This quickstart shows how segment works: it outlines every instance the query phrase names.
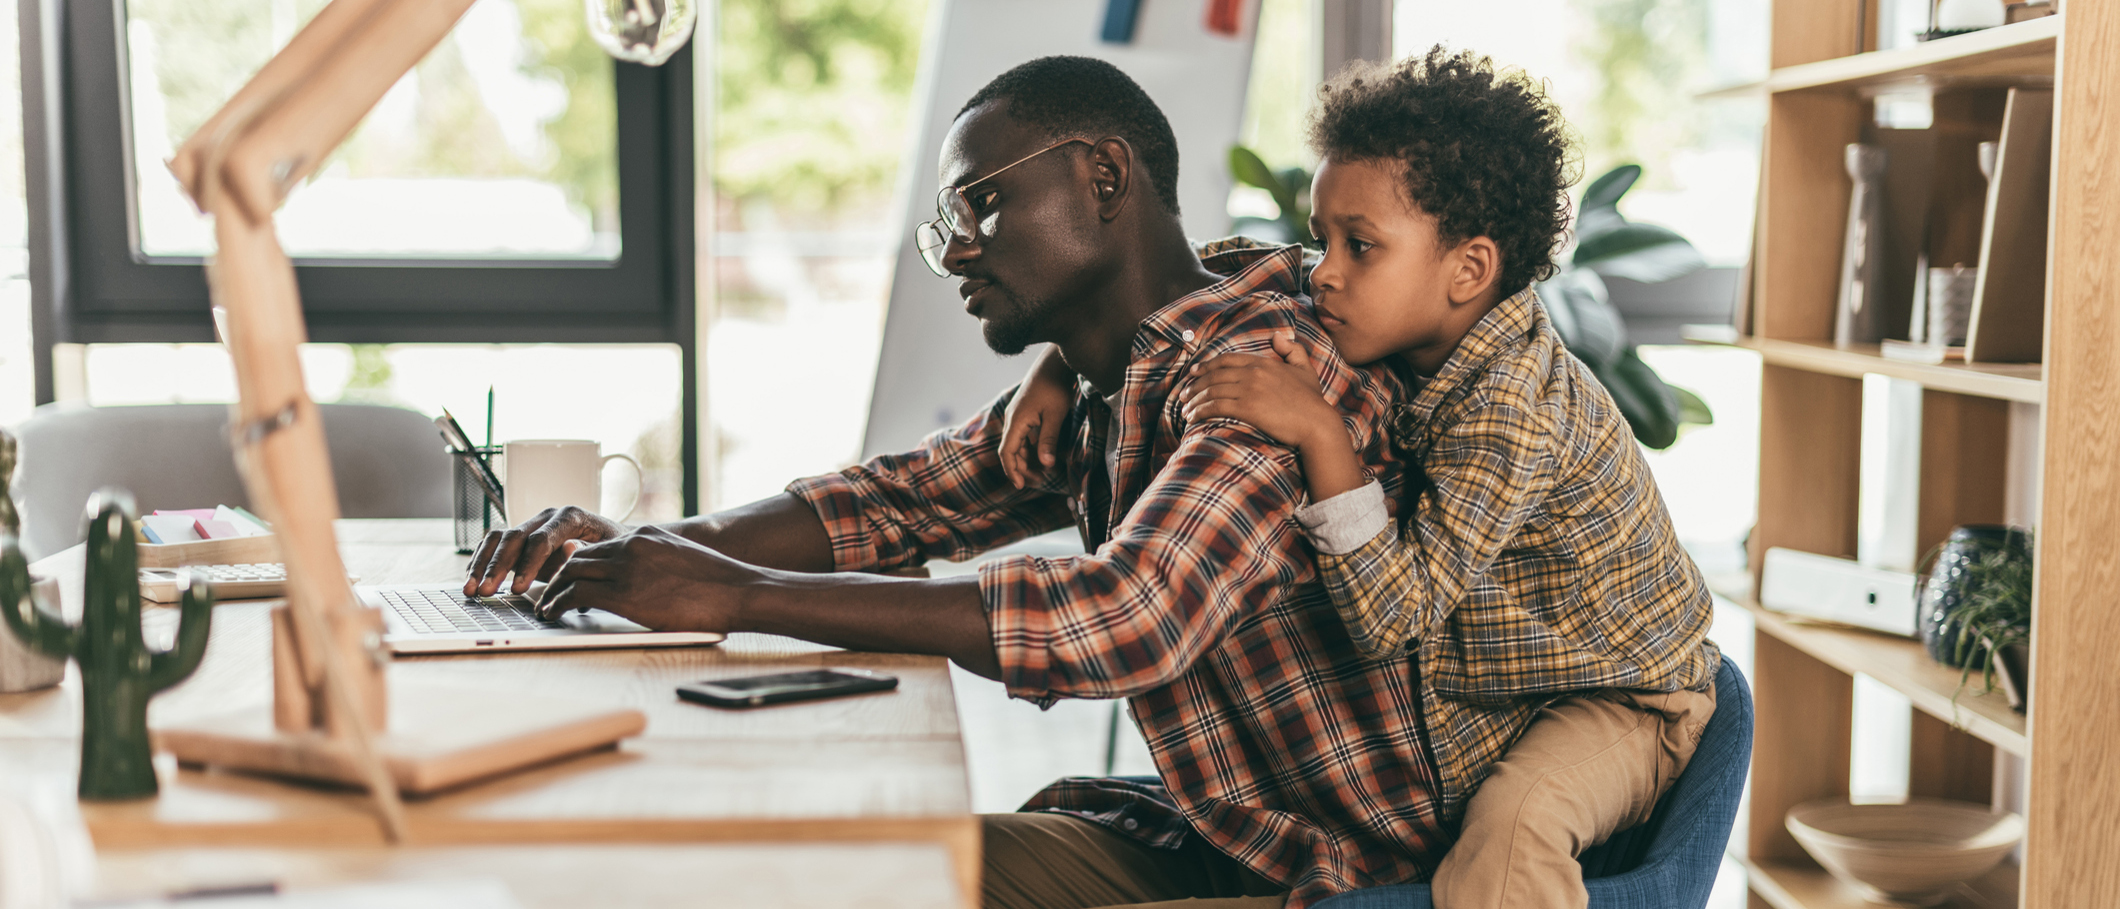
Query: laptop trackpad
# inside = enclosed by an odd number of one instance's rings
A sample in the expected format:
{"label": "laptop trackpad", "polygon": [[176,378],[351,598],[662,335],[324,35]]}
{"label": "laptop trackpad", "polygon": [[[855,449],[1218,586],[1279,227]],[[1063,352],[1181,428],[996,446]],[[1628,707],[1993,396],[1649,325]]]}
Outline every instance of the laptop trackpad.
{"label": "laptop trackpad", "polygon": [[646,627],[617,615],[600,609],[592,609],[586,612],[568,611],[558,619],[562,624],[575,631],[591,633],[641,633],[651,631]]}

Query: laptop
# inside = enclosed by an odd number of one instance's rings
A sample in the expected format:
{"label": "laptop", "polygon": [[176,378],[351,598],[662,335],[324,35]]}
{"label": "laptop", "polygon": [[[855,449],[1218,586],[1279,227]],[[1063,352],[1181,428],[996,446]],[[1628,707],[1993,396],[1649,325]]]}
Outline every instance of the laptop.
{"label": "laptop", "polygon": [[718,633],[684,632],[657,632],[604,610],[571,611],[556,620],[541,619],[534,610],[543,585],[535,585],[528,596],[503,592],[491,597],[466,597],[460,584],[387,585],[357,586],[355,590],[364,604],[381,610],[387,622],[385,645],[396,654],[458,653],[503,650],[552,650],[694,646],[720,643],[726,637]]}

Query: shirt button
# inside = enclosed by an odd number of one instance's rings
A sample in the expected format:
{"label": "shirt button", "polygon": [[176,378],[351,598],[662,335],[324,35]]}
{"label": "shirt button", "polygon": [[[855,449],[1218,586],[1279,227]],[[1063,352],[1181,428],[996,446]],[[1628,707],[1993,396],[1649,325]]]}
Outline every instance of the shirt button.
{"label": "shirt button", "polygon": [[1181,334],[1182,341],[1189,344],[1195,340],[1196,336],[1195,332],[1191,330],[1184,330]]}
{"label": "shirt button", "polygon": [[1122,823],[1122,827],[1129,831],[1134,831],[1138,829],[1140,825],[1139,820],[1132,818],[1127,818]]}

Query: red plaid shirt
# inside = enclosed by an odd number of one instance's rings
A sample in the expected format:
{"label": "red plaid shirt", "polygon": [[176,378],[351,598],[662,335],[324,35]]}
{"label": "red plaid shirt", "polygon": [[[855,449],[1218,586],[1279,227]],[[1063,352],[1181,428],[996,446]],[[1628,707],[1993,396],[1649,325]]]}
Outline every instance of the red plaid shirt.
{"label": "red plaid shirt", "polygon": [[934,433],[916,449],[789,486],[824,520],[838,570],[888,570],[936,559],[957,560],[1074,522],[1094,551],[1059,559],[1018,556],[989,561],[980,569],[981,592],[1005,681],[1012,695],[1049,704],[1056,697],[1126,698],[1154,757],[1162,785],[1103,779],[1060,780],[1024,807],[1073,813],[1150,844],[1173,848],[1191,831],[1270,880],[1292,888],[1292,908],[1347,889],[1428,879],[1450,839],[1436,810],[1437,773],[1423,734],[1418,666],[1411,659],[1369,660],[1355,648],[1314,567],[1314,554],[1293,514],[1306,497],[1296,454],[1245,424],[1223,418],[1189,425],[1180,413],[1185,368],[1226,352],[1269,352],[1273,332],[1294,329],[1322,363],[1325,395],[1338,403],[1369,471],[1395,490],[1399,472],[1380,427],[1397,385],[1383,370],[1355,369],[1339,359],[1302,298],[1299,247],[1223,250],[1204,261],[1226,280],[1160,309],[1141,324],[1116,402],[1117,472],[1105,494],[1105,400],[1081,394],[1061,438],[1073,438],[1064,473],[1036,489],[1013,489],[997,457],[1007,393],[968,424]]}

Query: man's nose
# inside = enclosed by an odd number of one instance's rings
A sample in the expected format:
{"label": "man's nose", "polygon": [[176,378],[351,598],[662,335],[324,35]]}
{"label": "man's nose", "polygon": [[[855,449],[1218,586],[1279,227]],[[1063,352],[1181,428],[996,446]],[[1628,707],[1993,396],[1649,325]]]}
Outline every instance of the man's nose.
{"label": "man's nose", "polygon": [[961,274],[967,265],[983,256],[983,249],[981,244],[966,241],[951,233],[946,243],[941,260],[946,271],[953,275]]}

